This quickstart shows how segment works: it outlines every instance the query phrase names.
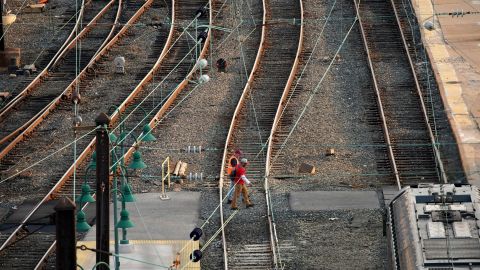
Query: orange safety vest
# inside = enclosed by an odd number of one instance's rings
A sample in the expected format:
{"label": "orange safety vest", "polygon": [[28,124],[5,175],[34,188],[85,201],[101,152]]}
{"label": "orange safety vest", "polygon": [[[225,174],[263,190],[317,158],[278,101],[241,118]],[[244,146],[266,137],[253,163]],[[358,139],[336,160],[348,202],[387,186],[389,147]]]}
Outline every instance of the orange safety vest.
{"label": "orange safety vest", "polygon": [[[234,155],[230,157],[228,163],[227,171],[227,175],[231,175],[233,171],[236,167],[237,163],[238,165],[238,160],[236,156],[234,156]],[[232,164],[232,160],[236,160],[236,163],[233,167]]]}

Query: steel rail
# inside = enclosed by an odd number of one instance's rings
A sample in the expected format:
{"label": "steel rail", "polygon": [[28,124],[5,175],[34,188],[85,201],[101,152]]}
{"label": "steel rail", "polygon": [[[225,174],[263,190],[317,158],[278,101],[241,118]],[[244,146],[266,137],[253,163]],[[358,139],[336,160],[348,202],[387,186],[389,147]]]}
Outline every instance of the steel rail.
{"label": "steel rail", "polygon": [[[134,99],[140,92],[147,83],[151,80],[170,50],[170,44],[173,38],[175,26],[174,19],[174,11],[175,0],[172,0],[172,21],[170,33],[166,43],[167,44],[164,48],[159,59],[155,65],[155,70],[152,69],[137,86],[121,105],[119,105],[117,109],[111,116],[111,123],[114,123],[119,120],[121,114],[127,109],[128,105],[132,103]],[[192,75],[195,73],[195,69],[187,75],[187,79],[183,80],[156,114],[149,123],[152,130],[154,129],[161,118],[166,112],[169,106],[174,102],[176,98],[187,84]],[[51,190],[59,191],[67,180],[73,175],[74,166],[73,163],[68,170]],[[92,138],[92,140],[80,155],[77,160],[77,164],[84,162],[87,156],[93,151],[96,140]],[[137,144],[133,144],[124,155],[124,159],[128,160],[132,154]],[[205,45],[200,55],[203,56],[206,54],[207,47]],[[205,43],[205,44],[209,44],[210,40],[210,36],[209,34]],[[150,3],[154,0],[147,0],[146,3]],[[50,196],[54,195],[51,191]]]}
{"label": "steel rail", "polygon": [[[47,65],[42,71],[26,88],[31,87],[32,87],[42,80],[43,75],[47,74],[49,69],[64,50],[65,47],[69,42],[75,33],[75,32],[78,28],[83,17],[85,5],[91,3],[91,0],[88,0],[87,4],[86,2],[85,4],[85,0],[82,0],[82,3],[78,18],[71,32],[59,49],[56,54],[55,54]],[[0,112],[3,112],[10,102],[14,101],[18,95],[16,97],[11,100],[4,106],[0,109]]]}
{"label": "steel rail", "polygon": [[[126,99],[111,116],[111,122],[115,122],[119,120],[121,114],[126,110],[128,106],[140,92],[147,83],[151,80],[170,50],[170,45],[172,42],[175,30],[175,0],[172,0],[172,21],[168,38],[159,58],[152,69],[149,72]],[[187,85],[189,81],[195,73],[196,69],[194,67],[183,81],[179,85],[162,106],[149,123],[153,131],[162,117],[167,111],[170,106],[174,102],[176,98]],[[68,170],[51,190],[41,203],[36,207],[34,211],[38,209],[42,203],[51,200],[73,174],[74,166],[72,165]],[[88,155],[93,152],[96,140],[94,138],[81,154],[77,160],[77,164],[85,162]],[[210,30],[199,58],[204,57],[208,49],[210,41],[210,35],[211,31]],[[128,160],[131,156],[137,144],[133,144],[124,155],[125,160]],[[55,241],[46,252],[51,253],[55,246]],[[212,18],[212,11],[210,8],[210,25]],[[148,0],[144,6],[154,1],[152,0]],[[49,254],[45,254],[42,259],[45,260]],[[90,204],[86,203],[82,209],[84,209]],[[38,268],[42,265],[39,263]],[[127,25],[131,23],[130,20]]]}
{"label": "steel rail", "polygon": [[[468,163],[466,157],[465,149],[458,144],[457,148],[460,153],[460,160],[463,171],[467,172],[472,170],[468,168]],[[439,90],[441,100],[444,105],[448,104],[448,98],[444,90],[443,91],[444,86],[440,83],[438,83]],[[451,113],[446,113],[447,118],[448,122],[452,128],[452,130],[457,130],[458,124],[454,118]],[[431,65],[432,73],[437,83],[442,81],[442,79],[436,65]],[[461,134],[457,132],[452,132],[454,136],[456,142],[462,142]],[[433,60],[431,56],[432,55],[430,46],[425,46],[426,53],[426,57]],[[421,36],[421,40],[425,40],[425,35],[424,31],[419,31]],[[410,0],[409,3],[412,9],[414,9]]]}
{"label": "steel rail", "polygon": [[[120,35],[123,35],[140,16],[145,12],[146,8],[152,4],[153,0],[147,0],[144,4],[130,19],[121,29],[110,41],[94,59],[99,60],[102,54],[104,53],[118,41]],[[27,222],[31,217],[40,207],[44,203],[51,199],[54,192],[60,189],[63,184],[73,175],[74,165],[72,165],[52,189],[48,193],[29,213],[23,220],[20,224]],[[77,164],[84,161],[88,155],[92,150],[94,146],[94,141],[92,141],[80,155],[77,159]],[[12,240],[22,227],[21,225],[14,230],[6,241],[0,247],[0,251],[4,249]],[[41,117],[39,117],[31,124],[37,126],[40,122]],[[22,132],[22,135],[26,136],[26,131]],[[115,119],[119,117],[117,115],[111,119]],[[93,64],[93,61],[89,62]]]}
{"label": "steel rail", "polygon": [[[169,97],[164,103],[159,110],[150,121],[149,124],[152,130],[159,124],[163,116],[168,112],[169,108],[176,100],[179,94],[183,91],[190,81],[197,70],[197,65],[195,65],[186,77],[175,89],[169,96]],[[211,29],[208,31],[208,35],[204,43],[202,50],[198,56],[198,59],[196,59],[196,63],[198,63],[198,60],[203,58],[207,53],[211,39],[212,30]],[[142,142],[137,142],[128,149],[124,156],[125,160],[129,159],[133,153],[135,149]],[[209,24],[213,26],[213,12],[212,8],[209,8]],[[211,7],[214,0],[208,0],[208,6]],[[138,136],[141,137],[143,133]],[[153,73],[151,75],[153,78]]]}
{"label": "steel rail", "polygon": [[[83,78],[87,75],[88,71],[95,63],[99,61],[102,55],[106,54],[111,47],[118,41],[118,37],[120,33],[124,33],[130,26],[124,26],[121,31],[114,36],[106,45],[104,45],[115,29],[116,24],[114,22],[109,34],[102,45],[98,49],[94,56],[71,83],[66,87],[64,91],[53,100],[26,123],[14,132],[20,131],[14,140],[8,144],[5,148],[0,151],[0,160],[4,158],[12,149],[25,138],[29,136],[34,130],[60,103],[63,97],[67,96]],[[122,0],[119,1],[115,22],[118,22],[121,12],[121,8]],[[109,4],[113,4],[116,0],[112,0]],[[11,138],[11,135],[7,135],[7,139]],[[2,143],[6,141],[1,140]]]}
{"label": "steel rail", "polygon": [[[228,147],[233,139],[233,135],[235,127],[240,116],[240,112],[250,92],[254,77],[255,72],[258,70],[260,63],[262,57],[265,49],[265,44],[266,20],[266,0],[262,0],[263,13],[262,22],[262,29],[260,43],[255,60],[254,64],[235,110],[230,125],[225,144],[221,166],[220,172],[219,187],[219,202],[222,203],[223,201],[223,189],[225,174],[225,164],[227,163],[228,155]],[[222,241],[224,261],[224,269],[228,270],[228,261],[227,246],[225,232],[225,225],[224,218],[223,207],[219,207],[221,225]]]}
{"label": "steel rail", "polygon": [[[171,26],[169,36],[161,55],[152,69],[137,86],[127,98],[122,102],[111,116],[111,123],[118,121],[121,115],[138,95],[143,88],[153,77],[155,73],[160,67],[161,62],[165,59],[169,51],[169,45],[172,41],[174,33],[175,22]],[[155,128],[159,120],[167,110],[169,106],[173,103],[178,95],[188,83],[189,80],[196,70],[192,70],[187,77],[187,79],[183,80],[157,113],[150,122],[152,130]],[[71,166],[52,189],[48,196],[51,200],[53,197],[55,192],[58,192],[69,178],[73,175],[74,168],[75,168],[73,163]],[[94,137],[77,159],[77,166],[86,160],[87,157],[94,149],[96,141]],[[125,154],[125,160],[128,160],[137,144],[133,144]],[[153,0],[147,0],[141,10],[145,9],[147,6],[152,4]],[[203,56],[206,54],[207,47],[205,45],[200,55]],[[172,20],[174,20],[173,16],[175,0],[172,0]],[[209,35],[205,43],[208,45],[210,40]],[[130,20],[125,26],[132,24]]]}
{"label": "steel rail", "polygon": [[400,32],[404,50],[406,52],[409,64],[415,84],[417,93],[420,101],[423,115],[428,131],[435,157],[437,165],[440,171],[441,181],[446,184],[448,181],[443,165],[442,161],[440,157],[440,153],[435,140],[428,116],[424,100],[423,101],[423,96],[414,67],[413,63],[403,31],[395,4],[393,0],[390,0],[391,5],[394,12],[398,28]]}
{"label": "steel rail", "polygon": [[[142,80],[127,98],[111,116],[112,121],[118,120],[121,112],[125,111],[127,106],[138,94],[147,82],[151,80],[163,61],[168,51],[174,35],[175,15],[175,0],[171,0],[172,4],[171,16],[172,20],[168,38],[162,51],[158,59],[151,70],[149,72]],[[53,198],[56,192],[58,192],[73,174],[74,167],[73,164],[57,183],[44,198],[43,203]],[[92,151],[93,153],[96,139],[92,139],[92,140],[83,152],[82,152],[77,160],[77,165],[85,161],[86,158]],[[55,250],[56,240],[55,240],[36,266],[34,270],[40,270],[50,255]],[[82,208],[83,211],[88,207],[89,203],[86,203]],[[153,0],[149,0],[149,6]],[[36,208],[37,209],[40,207],[40,203]],[[130,21],[126,24],[129,25]]]}
{"label": "steel rail", "polygon": [[[175,89],[170,95],[170,96],[164,103],[160,109],[150,121],[149,124],[152,130],[154,130],[160,122],[162,118],[167,112],[169,108],[184,89],[188,85],[189,81],[196,72],[196,64],[186,77]],[[169,45],[172,41],[175,30],[175,0],[172,0],[172,20],[169,37],[159,59],[156,64],[157,68],[148,73],[144,79],[136,88],[139,92],[144,87],[146,83],[152,79],[155,72],[158,69],[168,53],[170,49]],[[113,123],[120,118],[120,112],[126,110],[127,106],[133,99],[136,95],[131,97],[131,101],[124,101],[113,114],[111,118]],[[206,55],[210,42],[212,31],[208,31],[208,35],[206,40],[197,60],[197,61]],[[132,145],[122,157],[127,161],[131,156],[135,148],[139,143]],[[95,139],[93,139],[86,150],[81,154],[85,154],[81,161],[84,162],[86,156],[85,152],[89,149],[93,151],[95,144]],[[212,25],[213,11],[210,7],[209,12],[209,19],[210,25]],[[90,205],[87,202],[82,209],[84,210]],[[211,8],[213,0],[209,0],[209,5]],[[49,249],[54,250],[54,244]],[[69,170],[73,170],[73,166]],[[140,138],[143,135],[139,135]]]}
{"label": "steel rail", "polygon": [[[90,22],[74,40],[72,40],[52,66],[54,66],[57,62],[60,59],[74,47],[77,40],[85,35],[90,31],[90,27],[94,25],[100,19],[116,0],[111,0]],[[59,99],[56,98],[40,111],[21,126],[14,131],[8,135],[0,139],[0,145],[4,144],[19,134],[27,128],[28,128],[30,124],[43,114],[49,108],[56,105]],[[113,33],[121,13],[121,6],[122,0],[119,0],[119,3],[114,23],[110,32],[98,49],[92,58],[95,58],[105,45]],[[4,106],[5,110],[10,110],[14,108],[16,104],[9,105],[10,103]],[[68,89],[74,85],[77,79],[73,79],[75,80],[69,85]],[[22,92],[27,90],[27,88],[33,89],[33,86],[28,85]],[[2,119],[1,115],[7,112],[2,110],[0,113],[0,120]],[[0,154],[0,159],[4,157],[1,151]],[[22,99],[26,97],[30,91],[29,91]],[[65,90],[60,96],[60,97],[64,95]],[[48,76],[48,73],[44,74]],[[20,102],[20,100],[14,102]],[[8,106],[10,106],[9,108],[5,108]],[[40,79],[43,80],[43,77]],[[39,84],[37,83],[35,86]]]}
{"label": "steel rail", "polygon": [[300,32],[297,50],[294,63],[290,74],[279,103],[275,117],[268,140],[267,149],[265,173],[265,179],[264,184],[267,207],[267,212],[271,241],[271,245],[275,267],[278,270],[278,260],[276,251],[279,244],[276,230],[276,226],[272,216],[274,214],[270,204],[270,195],[268,179],[270,175],[272,154],[274,142],[273,138],[276,131],[284,110],[288,103],[287,99],[290,93],[291,87],[296,76],[298,70],[301,52],[303,47],[304,31],[304,17],[303,0],[298,0],[300,5]]}
{"label": "steel rail", "polygon": [[401,188],[401,184],[397,167],[392,145],[390,138],[389,131],[387,126],[379,89],[374,69],[372,60],[371,59],[371,55],[366,38],[366,36],[359,10],[359,4],[357,4],[357,0],[353,0],[358,20],[359,20],[360,30],[365,51],[367,55],[367,59],[369,68],[372,78],[377,104],[380,114],[381,121],[385,139],[387,144],[389,158],[392,168],[397,186],[400,191]]}
{"label": "steel rail", "polygon": [[[34,91],[35,87],[45,79],[45,77],[49,75],[49,70],[57,64],[59,60],[67,54],[71,49],[75,47],[77,41],[84,37],[91,29],[92,26],[100,19],[116,0],[111,0],[82,30],[75,38],[69,41],[71,38],[71,36],[80,25],[81,17],[77,20],[76,25],[73,30],[68,39],[57,53],[47,65],[28,86],[24,88],[21,92],[6,104],[0,111],[0,120],[6,119],[6,114],[8,113],[33,91]],[[83,17],[83,11],[84,7],[82,4],[82,10],[81,12]]]}

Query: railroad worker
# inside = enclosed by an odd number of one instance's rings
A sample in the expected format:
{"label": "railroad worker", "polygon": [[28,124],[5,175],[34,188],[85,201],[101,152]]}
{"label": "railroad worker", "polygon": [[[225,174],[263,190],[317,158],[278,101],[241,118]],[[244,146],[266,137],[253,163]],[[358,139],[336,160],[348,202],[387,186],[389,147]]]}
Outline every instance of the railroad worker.
{"label": "railroad worker", "polygon": [[241,159],[243,155],[243,152],[239,149],[238,148],[230,158],[229,158],[227,170],[227,175],[229,176],[230,180],[230,186],[227,195],[228,199],[226,204],[230,204],[232,201],[234,191],[235,183],[234,184],[235,176],[235,169],[239,163],[239,159]]}
{"label": "railroad worker", "polygon": [[222,72],[224,73],[226,72],[226,68],[227,64],[226,60],[222,58],[221,58],[217,60],[216,64],[218,71],[218,72]]}
{"label": "railroad worker", "polygon": [[247,179],[246,174],[246,168],[248,164],[248,160],[245,158],[240,159],[240,164],[236,166],[235,172],[236,170],[235,179],[235,191],[232,202],[231,207],[232,210],[237,210],[237,200],[241,193],[243,195],[245,204],[247,208],[254,206],[254,204],[250,202],[250,200],[248,194],[248,190],[246,186],[247,185],[251,185],[251,182]]}

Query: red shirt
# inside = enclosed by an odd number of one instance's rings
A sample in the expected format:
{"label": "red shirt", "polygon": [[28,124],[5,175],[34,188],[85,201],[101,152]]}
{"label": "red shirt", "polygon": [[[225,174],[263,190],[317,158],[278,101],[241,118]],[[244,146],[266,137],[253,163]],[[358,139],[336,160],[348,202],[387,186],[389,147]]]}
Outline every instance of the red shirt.
{"label": "red shirt", "polygon": [[245,184],[245,182],[241,177],[245,175],[246,173],[246,169],[242,166],[239,163],[236,168],[235,180],[235,184]]}

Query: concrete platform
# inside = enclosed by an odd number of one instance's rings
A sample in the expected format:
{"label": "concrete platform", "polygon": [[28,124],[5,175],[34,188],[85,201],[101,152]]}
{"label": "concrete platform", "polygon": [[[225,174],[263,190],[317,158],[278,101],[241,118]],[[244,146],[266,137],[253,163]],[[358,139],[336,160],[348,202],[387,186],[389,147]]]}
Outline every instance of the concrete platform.
{"label": "concrete platform", "polygon": [[296,211],[309,211],[332,210],[355,209],[376,209],[380,207],[378,196],[376,192],[372,191],[309,191],[305,192],[294,192],[290,193],[289,200],[291,210]]}
{"label": "concrete platform", "polygon": [[[480,91],[477,91],[480,87],[480,14],[474,14],[461,17],[441,16],[435,16],[435,30],[421,29],[423,40],[428,52],[443,99],[449,120],[453,128],[460,151],[463,166],[470,184],[480,185]],[[433,10],[437,13],[450,12],[461,10],[474,12],[480,10],[480,0],[412,0],[420,25],[428,20],[432,21]]]}
{"label": "concrete platform", "polygon": [[[127,203],[127,209],[130,214],[130,219],[136,226],[127,230],[127,238],[133,246],[132,250],[126,249],[124,245],[120,247],[120,255],[130,258],[121,260],[123,269],[162,269],[159,265],[169,267],[172,263],[176,256],[177,252],[181,251],[182,263],[188,262],[188,257],[194,249],[198,249],[198,242],[192,242],[188,240],[190,232],[196,227],[199,214],[200,192],[172,192],[167,194],[171,200],[160,200],[160,193],[155,193],[135,194],[136,202],[132,203]],[[78,260],[86,265],[81,265],[86,269],[91,269],[92,264],[95,260],[95,254],[91,251],[77,251],[79,256]],[[86,236],[83,242],[79,242],[77,245],[85,244],[94,248],[95,242],[96,229],[94,225]],[[114,241],[113,218],[113,207],[111,207],[110,230],[110,239],[112,243],[110,251],[114,252],[113,239]],[[190,263],[187,269],[199,269],[200,263]],[[119,237],[122,238],[122,233],[119,229]],[[143,262],[150,262],[153,265],[149,265]],[[121,206],[119,202],[119,211]]]}
{"label": "concrete platform", "polygon": [[[173,241],[169,240],[165,241],[156,240],[146,240],[142,241],[136,240],[130,240],[133,249],[131,253],[121,253],[120,262],[121,269],[143,270],[150,269],[169,269],[173,261],[176,257],[177,252],[181,250],[179,257],[181,264],[177,267],[180,269],[196,270],[200,269],[200,262],[194,263],[192,262],[188,263],[190,254],[193,250],[198,249],[198,242],[191,242],[186,240],[180,241]],[[94,252],[87,250],[77,250],[77,263],[85,269],[93,269],[96,258]],[[89,248],[95,248],[95,241],[77,241],[77,246],[85,245]],[[111,269],[113,269],[114,261],[112,256],[110,262]],[[113,242],[111,242],[110,250],[114,250]]]}

